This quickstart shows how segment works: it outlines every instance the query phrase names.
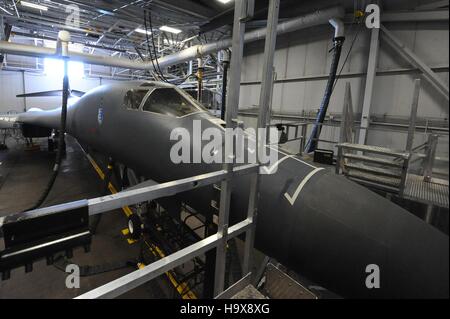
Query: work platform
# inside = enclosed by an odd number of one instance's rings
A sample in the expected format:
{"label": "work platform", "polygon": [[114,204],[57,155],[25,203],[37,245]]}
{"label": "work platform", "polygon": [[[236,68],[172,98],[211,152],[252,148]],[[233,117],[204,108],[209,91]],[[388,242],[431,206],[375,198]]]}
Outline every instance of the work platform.
{"label": "work platform", "polygon": [[[421,175],[412,174],[409,170],[410,153],[406,152],[397,151],[381,147],[347,143],[337,144],[338,152],[336,163],[336,174],[342,173],[351,179],[366,186],[393,193],[404,199],[424,204],[445,208],[449,209],[449,185],[448,181],[427,176],[427,174]],[[360,152],[359,154],[353,152]]]}
{"label": "work platform", "polygon": [[421,203],[430,205],[434,205],[445,208],[449,209],[449,186],[448,181],[443,180],[434,178],[430,181],[424,181],[423,176],[412,174],[407,174],[406,182],[404,194],[404,198],[409,200],[416,201]]}

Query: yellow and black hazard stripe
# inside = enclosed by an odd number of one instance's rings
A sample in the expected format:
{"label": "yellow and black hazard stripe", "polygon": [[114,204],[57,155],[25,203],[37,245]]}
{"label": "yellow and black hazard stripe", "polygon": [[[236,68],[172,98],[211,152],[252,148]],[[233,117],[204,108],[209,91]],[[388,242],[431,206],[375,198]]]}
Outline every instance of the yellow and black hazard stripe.
{"label": "yellow and black hazard stripe", "polygon": [[[187,283],[183,282],[179,283],[173,271],[168,271],[165,273],[171,284],[172,284],[183,299],[198,299],[194,292],[191,291]],[[162,258],[166,257],[165,256],[164,252],[157,246],[153,244],[149,243],[143,238],[145,244],[150,252],[156,257]],[[86,156],[93,167],[99,176],[101,180],[104,180],[106,175],[95,161],[90,154],[85,152]],[[128,217],[133,214],[133,213],[129,207],[125,206],[126,207],[122,207],[123,213]],[[110,181],[108,184],[108,190],[113,194],[117,193],[117,190]],[[121,231],[123,235],[128,235],[128,228]],[[128,243],[131,244],[135,243],[137,241],[127,238]],[[145,264],[139,263],[137,268],[141,268],[145,267]],[[108,167],[108,169],[112,169],[112,167]]]}

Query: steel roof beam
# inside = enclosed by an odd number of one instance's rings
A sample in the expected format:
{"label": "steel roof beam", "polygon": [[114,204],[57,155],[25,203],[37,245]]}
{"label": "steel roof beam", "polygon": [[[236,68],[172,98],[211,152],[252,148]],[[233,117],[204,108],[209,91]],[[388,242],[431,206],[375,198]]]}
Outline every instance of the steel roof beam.
{"label": "steel roof beam", "polygon": [[[440,93],[444,96],[447,101],[449,101],[449,88],[447,84],[425,63],[410,49],[403,44],[393,33],[381,25],[380,28],[384,35],[383,40],[404,57],[410,63],[422,71],[426,80]],[[446,107],[448,108],[448,103]]]}

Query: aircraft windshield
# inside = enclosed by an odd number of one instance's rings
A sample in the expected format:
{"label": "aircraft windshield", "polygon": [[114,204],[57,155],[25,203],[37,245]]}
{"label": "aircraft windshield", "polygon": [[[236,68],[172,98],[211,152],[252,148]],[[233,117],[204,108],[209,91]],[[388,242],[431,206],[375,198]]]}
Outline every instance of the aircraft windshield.
{"label": "aircraft windshield", "polygon": [[185,98],[181,95],[175,89],[169,88],[160,88],[154,90],[147,99],[142,110],[172,116],[179,117],[187,115],[199,111],[199,109],[192,104],[189,100]]}
{"label": "aircraft windshield", "polygon": [[126,94],[124,100],[124,104],[127,108],[132,109],[139,109],[139,107],[143,99],[149,90],[145,89],[139,89],[137,90],[129,90]]}

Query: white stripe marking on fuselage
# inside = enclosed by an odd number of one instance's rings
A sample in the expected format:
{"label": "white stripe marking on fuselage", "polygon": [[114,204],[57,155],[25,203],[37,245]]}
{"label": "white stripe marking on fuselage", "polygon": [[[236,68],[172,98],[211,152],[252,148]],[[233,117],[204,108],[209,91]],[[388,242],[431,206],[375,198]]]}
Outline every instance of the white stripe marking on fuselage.
{"label": "white stripe marking on fuselage", "polygon": [[313,175],[314,175],[318,172],[324,169],[325,168],[317,168],[313,170],[301,181],[301,182],[294,193],[292,197],[286,192],[284,195],[290,204],[293,206],[300,193],[303,188]]}
{"label": "white stripe marking on fuselage", "polygon": [[266,166],[263,166],[262,168],[266,173],[267,174],[271,174],[276,167],[285,160],[295,155],[287,155],[280,159],[276,162],[270,167]]}

